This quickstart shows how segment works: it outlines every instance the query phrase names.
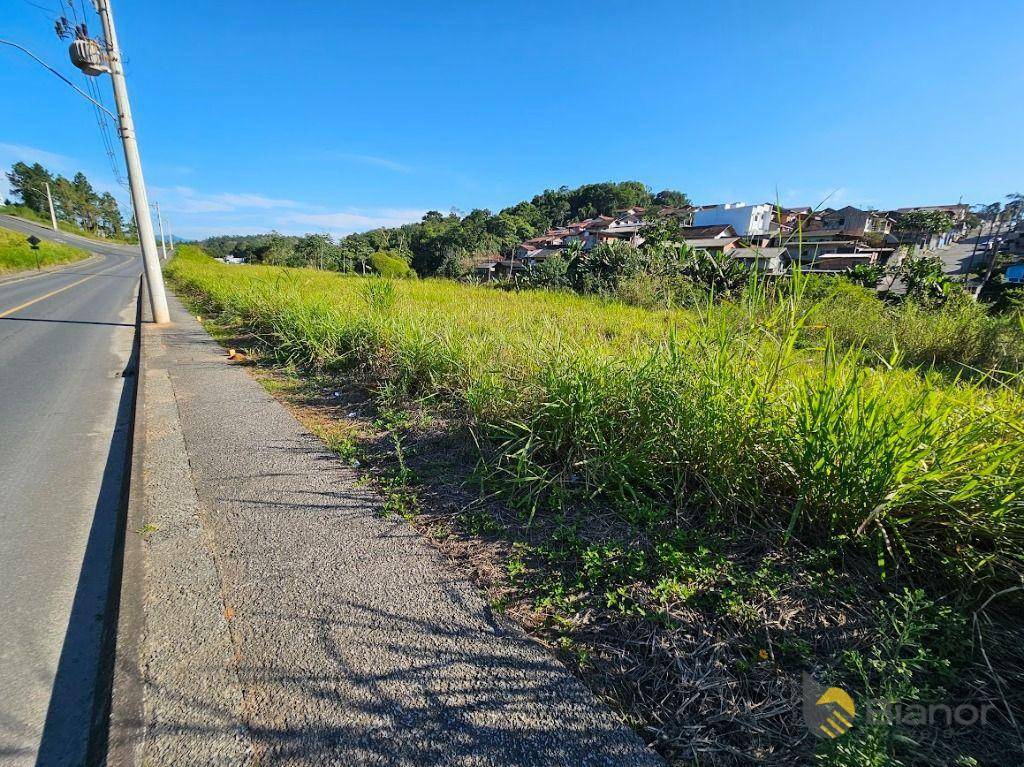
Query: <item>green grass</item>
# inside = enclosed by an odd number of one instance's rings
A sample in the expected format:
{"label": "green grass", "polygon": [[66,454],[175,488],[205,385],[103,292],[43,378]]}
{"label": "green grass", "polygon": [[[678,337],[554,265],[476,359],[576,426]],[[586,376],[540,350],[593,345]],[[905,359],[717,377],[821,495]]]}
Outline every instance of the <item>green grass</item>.
{"label": "green grass", "polygon": [[35,269],[37,265],[44,267],[77,261],[86,258],[89,254],[82,249],[43,240],[39,245],[39,250],[33,250],[27,241],[27,235],[0,227],[0,274],[25,270]]}
{"label": "green grass", "polygon": [[[994,358],[972,326],[997,321],[962,305],[931,313],[887,306],[865,293],[798,277],[774,290],[755,285],[735,301],[658,311],[564,293],[537,291],[513,293],[439,280],[387,281],[308,270],[220,264],[185,245],[167,268],[175,287],[218,321],[246,327],[269,360],[322,375],[352,375],[384,395],[389,412],[401,397],[457,414],[481,445],[481,478],[519,512],[526,525],[545,529],[543,540],[518,543],[506,569],[509,582],[532,598],[577,657],[594,658],[571,634],[584,615],[603,614],[611,622],[647,621],[670,633],[696,611],[726,620],[744,640],[733,668],[740,676],[764,674],[765,611],[790,598],[796,577],[823,594],[837,613],[853,602],[868,612],[857,648],[818,658],[848,682],[879,692],[940,698],[955,687],[941,676],[970,662],[951,650],[949,634],[966,644],[963,618],[996,591],[1018,587],[1024,577],[1024,404],[1018,376],[980,373]],[[914,748],[897,728],[880,728],[820,757],[829,764],[914,764]],[[778,663],[806,663],[818,628],[800,635],[777,634]],[[415,514],[404,473],[389,496],[389,511]],[[475,517],[464,520],[467,528],[500,532],[502,528]],[[1001,597],[1000,609],[1019,609],[1020,591]],[[394,429],[396,452],[405,473],[401,430]],[[902,612],[907,616],[898,627],[879,618]],[[659,723],[677,714],[656,710]],[[1020,333],[1008,322],[998,333]]]}
{"label": "green grass", "polygon": [[805,326],[815,311],[786,296],[761,295],[754,306],[707,307],[702,311],[655,312],[559,293],[509,294],[437,280],[386,283],[313,271],[220,265],[188,248],[168,268],[176,284],[218,310],[233,313],[262,336],[278,361],[329,371],[356,369],[409,395],[426,395],[460,403],[480,434],[496,447],[495,476],[523,502],[539,509],[565,498],[605,498],[620,504],[697,502],[749,522],[766,523],[805,537],[839,537],[876,549],[880,559],[918,568],[942,565],[975,584],[1016,582],[1024,570],[1024,523],[1021,427],[1024,403],[1015,387],[986,387],[898,367],[898,354],[871,368],[860,353],[839,351],[832,342],[806,344],[817,336]]}

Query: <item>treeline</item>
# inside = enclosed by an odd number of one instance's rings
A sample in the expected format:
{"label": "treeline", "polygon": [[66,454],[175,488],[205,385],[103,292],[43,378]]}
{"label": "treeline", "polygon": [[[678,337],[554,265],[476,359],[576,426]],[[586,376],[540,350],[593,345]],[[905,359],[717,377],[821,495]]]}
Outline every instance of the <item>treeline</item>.
{"label": "treeline", "polygon": [[[12,193],[21,199],[21,205],[43,220],[49,221],[49,210],[45,187],[46,183],[50,185],[56,215],[58,219],[91,234],[120,239],[132,239],[136,237],[134,220],[131,216],[126,220],[122,215],[116,200],[109,192],[98,193],[84,173],[78,172],[70,180],[59,174],[54,174],[39,163],[29,165],[23,162],[16,162],[6,174]],[[14,205],[11,201],[5,199],[5,205]]]}
{"label": "treeline", "polygon": [[311,266],[340,271],[376,271],[387,274],[410,269],[421,276],[436,275],[458,277],[469,270],[475,258],[486,255],[507,255],[522,241],[542,233],[554,226],[635,206],[689,204],[689,198],[682,192],[667,190],[654,194],[640,181],[587,184],[576,188],[563,187],[549,190],[495,213],[485,209],[476,209],[466,215],[428,211],[421,221],[394,228],[382,228],[350,235],[337,241],[322,233],[296,237],[277,234],[210,238],[201,243],[211,255],[242,257],[254,262],[288,266]]}

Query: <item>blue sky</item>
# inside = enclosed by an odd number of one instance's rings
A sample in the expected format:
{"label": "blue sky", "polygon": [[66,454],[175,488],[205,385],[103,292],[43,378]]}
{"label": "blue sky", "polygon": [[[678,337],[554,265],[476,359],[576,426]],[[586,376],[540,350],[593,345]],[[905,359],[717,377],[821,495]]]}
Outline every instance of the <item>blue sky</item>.
{"label": "blue sky", "polygon": [[[657,189],[678,188],[700,202],[781,200],[785,204],[854,204],[881,207],[958,201],[987,203],[1024,188],[1024,69],[1019,56],[1024,2],[683,2],[676,1],[604,2],[312,2],[115,0],[148,186],[181,236],[263,231],[340,233],[417,219],[427,209],[501,208],[551,186],[636,178]],[[21,53],[0,45],[0,164],[34,159],[67,174],[81,169],[125,202],[129,196],[115,182],[90,105]],[[18,41],[81,82],[51,28],[61,0],[3,0],[0,37]]]}

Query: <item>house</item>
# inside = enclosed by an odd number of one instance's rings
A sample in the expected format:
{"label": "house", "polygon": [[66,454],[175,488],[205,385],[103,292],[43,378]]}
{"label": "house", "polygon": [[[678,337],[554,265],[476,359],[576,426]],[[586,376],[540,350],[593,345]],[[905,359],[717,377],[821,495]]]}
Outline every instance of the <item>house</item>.
{"label": "house", "polygon": [[753,235],[766,235],[770,232],[773,215],[771,204],[760,204],[748,205],[741,202],[701,207],[696,210],[693,215],[693,226],[720,225],[731,225],[739,236],[746,237]]}
{"label": "house", "polygon": [[544,234],[526,240],[516,247],[515,258],[526,259],[539,250],[563,248],[573,241],[578,239],[586,242],[587,227],[595,220],[588,219],[584,221],[571,223],[564,226],[551,228]]}
{"label": "house", "polygon": [[641,245],[644,240],[641,231],[645,225],[644,218],[644,209],[638,207],[619,211],[613,216],[598,216],[588,221],[581,235],[584,248],[588,250],[603,242],[614,240],[626,241],[635,246]]}
{"label": "house", "polygon": [[786,271],[788,259],[786,248],[782,247],[738,247],[728,251],[731,258],[741,262],[753,270],[763,273],[777,275],[782,274]]}
{"label": "house", "polygon": [[681,226],[693,226],[693,221],[694,213],[696,209],[692,206],[665,206],[658,208],[656,212],[659,217],[672,217],[676,218]]}
{"label": "house", "polygon": [[959,203],[952,205],[944,205],[922,206],[899,208],[894,211],[895,214],[900,215],[917,211],[936,212],[945,212],[950,214],[953,218],[955,228],[963,227],[966,223],[970,214],[970,205]]}
{"label": "house", "polygon": [[731,225],[721,225],[681,227],[680,232],[683,243],[691,248],[698,248],[720,253],[730,251],[738,245],[741,239]]}
{"label": "house", "polygon": [[817,256],[809,263],[801,267],[805,273],[838,273],[848,271],[857,265],[874,265],[878,263],[880,254],[868,251],[856,253],[824,253]]}
{"label": "house", "polygon": [[[867,243],[858,235],[846,233],[839,229],[818,229],[801,232],[799,236],[792,235],[783,242],[779,242],[778,246],[786,250],[789,261],[799,263],[805,268],[815,265],[824,258],[828,264],[831,256],[857,256],[862,260],[866,257],[870,263],[885,263],[896,249],[883,244],[875,245]],[[821,270],[820,266],[814,268]]]}
{"label": "house", "polygon": [[951,229],[945,232],[926,232],[906,231],[894,232],[893,239],[902,244],[912,244],[923,249],[934,249],[942,247],[962,238],[969,232],[969,226],[970,206],[965,204],[921,206],[899,208],[891,212],[891,216],[898,222],[901,217],[918,211],[947,213],[952,217],[953,223]]}
{"label": "house", "polygon": [[683,241],[688,242],[695,239],[705,239],[729,237],[738,237],[739,233],[729,224],[717,225],[697,226],[681,227],[679,231],[682,237]]}
{"label": "house", "polygon": [[817,217],[822,229],[839,231],[844,235],[850,235],[860,237],[873,234],[880,238],[892,231],[894,221],[884,213],[876,211],[864,210],[851,206],[847,206],[840,209],[826,209],[820,212]]}

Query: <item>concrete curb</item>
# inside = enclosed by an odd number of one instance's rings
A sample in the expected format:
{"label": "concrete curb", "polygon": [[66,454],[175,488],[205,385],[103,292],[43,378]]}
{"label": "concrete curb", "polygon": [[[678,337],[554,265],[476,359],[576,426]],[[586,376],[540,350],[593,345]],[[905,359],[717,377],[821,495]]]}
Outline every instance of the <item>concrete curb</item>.
{"label": "concrete curb", "polygon": [[143,372],[145,352],[143,313],[145,281],[140,277],[136,322],[135,361],[135,390],[130,448],[130,466],[122,522],[120,543],[123,554],[120,570],[114,582],[120,587],[112,590],[113,615],[117,628],[113,638],[108,726],[105,741],[105,764],[110,765],[136,765],[135,752],[144,735],[142,685],[136,666],[144,625],[142,608],[144,569],[141,537],[135,533],[142,526],[143,510],[142,458],[145,444]]}

